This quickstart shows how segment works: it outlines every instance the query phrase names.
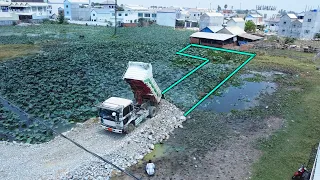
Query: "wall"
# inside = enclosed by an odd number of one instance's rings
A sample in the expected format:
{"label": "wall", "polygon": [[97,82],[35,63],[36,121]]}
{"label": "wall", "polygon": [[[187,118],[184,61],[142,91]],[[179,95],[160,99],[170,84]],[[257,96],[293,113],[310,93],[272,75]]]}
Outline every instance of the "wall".
{"label": "wall", "polygon": [[176,13],[174,12],[158,12],[157,15],[157,24],[163,26],[175,27],[176,19]]}
{"label": "wall", "polygon": [[48,16],[50,17],[54,14],[58,15],[57,16],[59,15],[58,12],[59,14],[58,10],[61,6],[62,10],[64,8],[64,4],[62,3],[52,3],[54,4],[49,3],[48,6],[51,6],[51,9],[48,8],[47,10],[48,12]]}
{"label": "wall", "polygon": [[280,19],[279,26],[278,35],[281,36],[290,36],[291,26],[291,18],[290,20],[289,16],[285,15],[286,16],[282,16]]}
{"label": "wall", "polygon": [[199,26],[200,31],[206,27],[209,26],[221,26],[223,24],[224,18],[223,16],[217,16],[211,17],[206,14],[204,14],[200,17],[200,21]]}
{"label": "wall", "polygon": [[88,21],[90,20],[91,11],[91,8],[81,8],[80,9],[79,4],[72,4],[71,7],[71,20],[77,20],[75,21],[79,20]]}
{"label": "wall", "polygon": [[[305,13],[305,15],[303,20],[302,27],[301,31],[300,38],[305,39],[313,39],[316,33],[320,33],[320,9],[318,9],[317,12],[312,12],[310,11]],[[311,19],[311,22],[308,22],[308,19]]]}
{"label": "wall", "polygon": [[199,44],[200,42],[200,40],[198,38],[190,37],[190,43],[193,44]]}
{"label": "wall", "polygon": [[71,8],[71,3],[69,1],[65,1],[64,4],[64,15],[66,19],[70,19],[71,21],[71,13],[72,15]]}
{"label": "wall", "polygon": [[233,20],[229,20],[231,21],[228,21],[227,25],[228,27],[237,26],[244,30],[245,28],[245,22],[244,21],[242,22],[236,22]]}

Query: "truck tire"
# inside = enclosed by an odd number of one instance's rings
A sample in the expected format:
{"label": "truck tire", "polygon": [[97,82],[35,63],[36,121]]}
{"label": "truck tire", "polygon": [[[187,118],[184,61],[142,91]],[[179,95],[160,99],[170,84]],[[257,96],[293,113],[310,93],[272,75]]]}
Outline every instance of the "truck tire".
{"label": "truck tire", "polygon": [[153,118],[156,114],[156,107],[154,106],[150,106],[149,109],[149,118]]}
{"label": "truck tire", "polygon": [[132,123],[130,123],[125,131],[125,134],[128,134],[133,132],[135,128],[134,124]]}

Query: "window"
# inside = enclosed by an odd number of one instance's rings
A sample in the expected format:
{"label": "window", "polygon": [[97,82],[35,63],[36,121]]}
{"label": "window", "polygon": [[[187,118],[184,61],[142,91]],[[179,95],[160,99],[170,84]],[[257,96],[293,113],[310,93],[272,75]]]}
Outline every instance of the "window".
{"label": "window", "polygon": [[132,20],[130,20],[130,23],[132,23]]}
{"label": "window", "polygon": [[196,16],[196,14],[193,15]]}
{"label": "window", "polygon": [[112,16],[115,16],[115,13],[112,13]]}
{"label": "window", "polygon": [[68,8],[68,5],[66,5],[66,8]]}
{"label": "window", "polygon": [[111,8],[111,6],[108,7]]}
{"label": "window", "polygon": [[147,13],[143,16],[146,17],[150,17],[150,15],[151,14]]}
{"label": "window", "polygon": [[143,13],[138,13],[138,17],[143,17]]}
{"label": "window", "polygon": [[308,22],[311,22],[311,19],[308,19]]}
{"label": "window", "polygon": [[296,26],[297,25],[293,25],[294,29]]}
{"label": "window", "polygon": [[118,16],[122,16],[121,12],[120,14],[119,12]]}
{"label": "window", "polygon": [[264,18],[266,19],[267,18],[267,14],[264,14]]}
{"label": "window", "polygon": [[311,30],[305,30],[305,32],[307,35],[310,31]]}
{"label": "window", "polygon": [[284,28],[282,31],[283,32],[285,32]]}
{"label": "window", "polygon": [[128,16],[128,14],[125,14],[125,16]]}
{"label": "window", "polygon": [[68,14],[69,14],[69,11],[65,12]]}
{"label": "window", "polygon": [[130,113],[130,105],[126,107],[123,109],[123,117],[124,117],[128,114]]}
{"label": "window", "polygon": [[157,17],[156,14],[152,14],[153,19],[154,18]]}
{"label": "window", "polygon": [[95,16],[95,14],[92,15]]}
{"label": "window", "polygon": [[52,11],[49,11],[49,14],[52,14]]}
{"label": "window", "polygon": [[286,22],[285,22],[282,24],[286,24]]}

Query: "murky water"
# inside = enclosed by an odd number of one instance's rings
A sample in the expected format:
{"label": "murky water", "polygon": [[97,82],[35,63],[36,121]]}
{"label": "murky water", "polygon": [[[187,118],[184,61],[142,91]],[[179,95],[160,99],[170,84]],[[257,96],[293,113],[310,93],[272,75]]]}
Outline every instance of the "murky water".
{"label": "murky water", "polygon": [[232,110],[245,110],[256,106],[259,105],[259,101],[257,98],[261,95],[266,93],[267,94],[271,94],[275,91],[277,86],[275,83],[267,82],[247,82],[245,81],[243,85],[239,87],[234,87],[232,86],[226,89],[226,91],[220,96],[215,96],[212,98],[207,98],[204,102],[200,104],[197,108],[201,110],[211,110],[217,112],[229,112]]}

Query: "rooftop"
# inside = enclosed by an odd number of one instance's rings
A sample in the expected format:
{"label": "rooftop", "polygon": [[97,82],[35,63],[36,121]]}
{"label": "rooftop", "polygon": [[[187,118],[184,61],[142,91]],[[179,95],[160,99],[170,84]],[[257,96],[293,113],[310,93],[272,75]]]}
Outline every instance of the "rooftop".
{"label": "rooftop", "polygon": [[219,13],[204,13],[211,17],[224,17],[223,14]]}
{"label": "rooftop", "polygon": [[207,28],[211,30],[211,31],[215,33],[221,30],[222,29],[224,28],[221,26],[208,26]]}
{"label": "rooftop", "polygon": [[253,40],[259,40],[264,38],[259,36],[258,36],[246,33],[242,33],[244,34],[237,35],[240,37]]}
{"label": "rooftop", "polygon": [[[93,11],[94,11],[98,14],[109,14],[111,11],[109,9],[97,8],[92,10]],[[112,12],[114,12],[113,10]]]}
{"label": "rooftop", "polygon": [[190,37],[198,38],[209,39],[222,41],[235,37],[235,35],[224,34],[216,33],[211,33],[201,32],[197,32],[193,34]]}
{"label": "rooftop", "polygon": [[104,1],[98,4],[106,5],[110,5],[108,4],[113,5],[115,4],[115,1],[111,0],[108,0]]}
{"label": "rooftop", "polygon": [[249,14],[249,16],[252,16],[254,18],[261,18],[262,16],[258,14]]}
{"label": "rooftop", "polygon": [[229,20],[234,20],[236,22],[244,22],[244,19],[242,18],[232,18]]}
{"label": "rooftop", "polygon": [[[233,26],[229,27],[226,27],[222,28],[225,29],[231,33],[231,34],[236,35],[242,34],[246,32],[245,31],[239,27],[237,26]],[[222,30],[221,28],[220,32]],[[218,32],[219,34],[219,31]]]}
{"label": "rooftop", "polygon": [[289,18],[293,19],[297,19],[297,16],[294,14],[286,14],[290,17]]}
{"label": "rooftop", "polygon": [[117,109],[121,107],[125,107],[131,104],[133,102],[130,100],[116,97],[112,97],[106,100],[102,103],[99,106],[99,107],[104,108],[110,108]]}

